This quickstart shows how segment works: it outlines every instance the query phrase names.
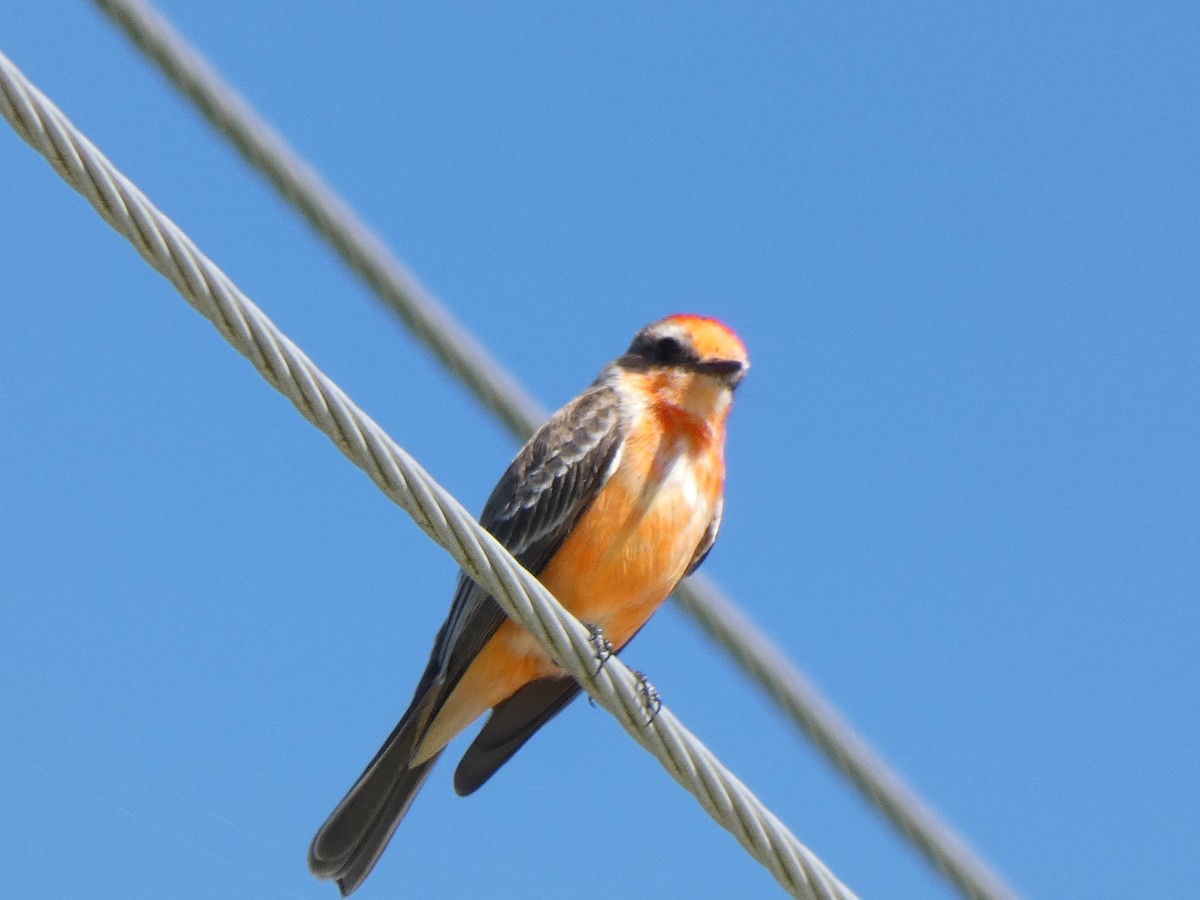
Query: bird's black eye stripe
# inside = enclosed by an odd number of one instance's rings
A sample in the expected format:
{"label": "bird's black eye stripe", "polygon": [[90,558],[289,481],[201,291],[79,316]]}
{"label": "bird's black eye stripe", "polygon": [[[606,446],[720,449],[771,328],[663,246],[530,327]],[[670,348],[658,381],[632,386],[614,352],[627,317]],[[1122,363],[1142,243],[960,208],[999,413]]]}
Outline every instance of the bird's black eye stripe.
{"label": "bird's black eye stripe", "polygon": [[662,365],[686,365],[698,361],[698,356],[692,348],[679,338],[669,335],[644,334],[639,336],[630,348],[630,353],[652,363]]}
{"label": "bird's black eye stripe", "polygon": [[686,350],[681,341],[674,337],[664,336],[657,339],[654,343],[652,352],[655,361],[665,364],[672,364],[684,361],[686,357]]}

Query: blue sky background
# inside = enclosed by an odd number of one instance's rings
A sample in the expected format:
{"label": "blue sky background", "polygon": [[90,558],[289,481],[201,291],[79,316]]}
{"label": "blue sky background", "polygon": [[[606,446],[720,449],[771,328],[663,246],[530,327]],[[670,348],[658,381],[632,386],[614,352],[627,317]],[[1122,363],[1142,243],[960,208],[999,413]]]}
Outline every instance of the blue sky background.
{"label": "blue sky background", "polygon": [[[726,527],[706,567],[912,783],[1030,897],[1191,896],[1200,880],[1198,404],[1200,324],[1200,8],[1195,4],[600,4],[172,3],[168,14],[548,407],[567,401],[648,321],[681,309],[721,316],[742,334],[755,364],[731,421]],[[0,136],[0,397],[5,463],[0,469],[0,715],[0,896],[28,898],[332,898],[303,866],[307,840],[403,711],[453,590],[454,565],[280,397],[7,128]],[[478,509],[516,447],[88,3],[11,3],[0,45],[270,316],[468,507]],[[774,896],[774,882],[602,713],[579,703],[535,739],[484,791],[460,801],[440,766],[360,897],[526,897],[598,892],[631,898]],[[668,607],[627,651],[676,711],[851,887],[867,898],[947,897],[949,891],[675,609]]]}

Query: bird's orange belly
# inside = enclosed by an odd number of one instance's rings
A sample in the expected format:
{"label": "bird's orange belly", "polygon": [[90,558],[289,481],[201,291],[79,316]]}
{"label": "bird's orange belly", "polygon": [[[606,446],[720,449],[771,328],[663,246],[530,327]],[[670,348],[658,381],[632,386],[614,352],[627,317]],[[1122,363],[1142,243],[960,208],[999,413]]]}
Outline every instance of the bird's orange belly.
{"label": "bird's orange belly", "polygon": [[[640,629],[682,577],[712,517],[715,494],[720,485],[703,484],[697,467],[682,460],[661,480],[612,479],[538,578],[574,616],[599,627],[616,647],[623,645]],[[538,653],[524,632],[516,628],[519,636],[509,636],[514,650]]]}
{"label": "bird's orange belly", "polygon": [[[600,628],[607,640],[619,649],[640,629],[683,576],[709,524],[722,486],[723,464],[718,454],[696,457],[685,453],[666,458],[657,453],[645,467],[619,467],[538,578],[576,618]],[[440,713],[423,746],[422,756],[434,752],[484,711],[504,700],[529,681],[562,671],[533,638],[518,625],[507,619],[476,657]]]}

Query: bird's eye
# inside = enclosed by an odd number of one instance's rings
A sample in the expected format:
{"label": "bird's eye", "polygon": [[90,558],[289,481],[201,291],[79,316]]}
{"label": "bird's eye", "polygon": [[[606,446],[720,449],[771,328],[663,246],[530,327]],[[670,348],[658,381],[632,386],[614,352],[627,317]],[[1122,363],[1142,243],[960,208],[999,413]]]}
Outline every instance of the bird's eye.
{"label": "bird's eye", "polygon": [[654,358],[658,363],[671,364],[683,361],[687,354],[683,343],[676,337],[664,336],[654,342],[652,352]]}

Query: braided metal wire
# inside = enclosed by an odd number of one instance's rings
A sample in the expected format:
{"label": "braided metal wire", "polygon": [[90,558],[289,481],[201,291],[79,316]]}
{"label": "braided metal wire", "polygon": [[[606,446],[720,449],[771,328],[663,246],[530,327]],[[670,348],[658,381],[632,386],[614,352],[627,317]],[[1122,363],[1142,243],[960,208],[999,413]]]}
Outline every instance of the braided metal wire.
{"label": "braided metal wire", "polygon": [[613,714],[635,740],[657,757],[665,769],[795,897],[847,900],[855,896],[808,849],[665,708],[650,716],[639,680],[615,657],[598,671],[587,630],[399,446],[306,357],[195,245],[104,157],[4,55],[0,53],[0,112],[20,135],[172,284],[255,368],[442,547],[606,709]]}

